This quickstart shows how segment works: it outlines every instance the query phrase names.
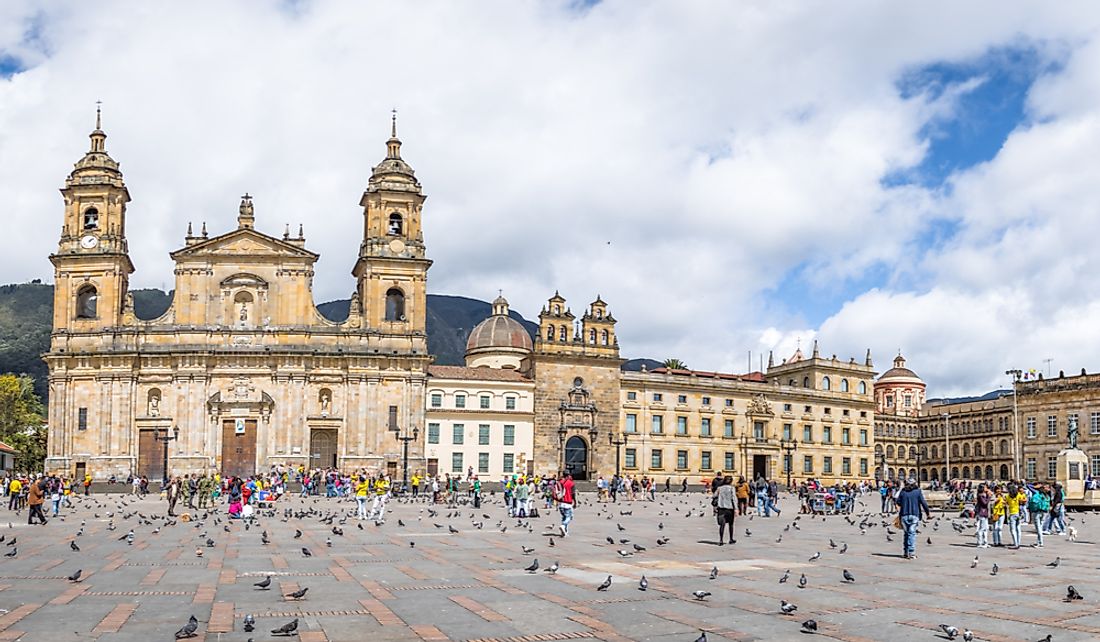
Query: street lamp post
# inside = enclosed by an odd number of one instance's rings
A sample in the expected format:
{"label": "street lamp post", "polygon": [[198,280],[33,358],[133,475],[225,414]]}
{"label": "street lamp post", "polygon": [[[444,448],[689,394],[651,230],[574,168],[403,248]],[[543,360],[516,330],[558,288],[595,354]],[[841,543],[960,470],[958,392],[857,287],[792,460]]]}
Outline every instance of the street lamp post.
{"label": "street lamp post", "polygon": [[169,441],[179,440],[179,427],[174,427],[171,435],[169,435],[167,430],[162,431],[158,428],[153,439],[163,444],[163,464],[162,487],[167,486],[169,478],[168,468],[169,450]]}
{"label": "street lamp post", "polygon": [[628,435],[624,433],[622,434],[620,439],[615,439],[613,434],[609,433],[609,444],[615,446],[616,450],[616,477],[620,476],[621,467],[620,464],[620,447],[626,445],[628,441]]}
{"label": "street lamp post", "polygon": [[408,489],[408,453],[409,443],[418,439],[418,435],[419,431],[417,427],[413,427],[411,436],[407,434],[402,435],[400,430],[394,430],[395,438],[403,443],[403,465],[402,494],[406,493]]}
{"label": "street lamp post", "polygon": [[950,434],[949,413],[943,413],[945,434],[945,481],[949,483],[951,478],[950,455]]}
{"label": "street lamp post", "polygon": [[791,477],[793,465],[793,458],[791,453],[797,449],[797,441],[792,439],[788,440],[780,439],[780,445],[784,453],[784,460],[787,476],[787,486],[789,490],[791,487]]}
{"label": "street lamp post", "polygon": [[1018,369],[1005,370],[1005,374],[1012,377],[1013,389],[1013,430],[1012,441],[1013,473],[1013,479],[1020,479],[1020,458],[1018,450],[1019,438],[1018,413],[1018,384],[1021,380],[1022,370]]}

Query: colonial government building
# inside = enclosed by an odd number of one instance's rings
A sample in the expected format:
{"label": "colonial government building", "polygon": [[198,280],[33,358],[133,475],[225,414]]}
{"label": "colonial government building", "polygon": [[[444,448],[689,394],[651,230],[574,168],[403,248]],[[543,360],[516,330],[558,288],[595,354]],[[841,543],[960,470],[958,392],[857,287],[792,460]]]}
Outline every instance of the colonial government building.
{"label": "colonial government building", "polygon": [[363,224],[353,274],[357,280],[347,320],[333,321],[319,314],[311,294],[317,254],[309,250],[301,230],[273,236],[256,229],[257,213],[248,195],[239,202],[235,228],[216,235],[189,227],[183,246],[173,252],[176,291],[170,308],[156,320],[137,319],[127,283],[134,269],[128,254],[127,211],[130,196],[117,162],[108,155],[98,116],[89,151],[78,161],[62,189],[64,212],[58,249],[50,258],[56,270],[53,331],[47,359],[50,374],[48,470],[98,478],[136,473],[160,477],[166,437],[171,473],[247,474],[279,464],[397,472],[407,444],[411,469],[437,474],[571,471],[581,479],[621,472],[696,481],[719,471],[755,476],[848,480],[871,477],[876,467],[876,388],[870,352],[859,361],[800,351],[760,372],[737,374],[658,368],[624,369],[611,308],[598,296],[576,314],[557,292],[545,303],[533,334],[511,316],[503,297],[493,303],[493,313],[470,333],[465,366],[435,366],[427,348],[425,318],[428,260],[422,224],[425,196],[412,168],[403,158],[395,127],[359,201]]}

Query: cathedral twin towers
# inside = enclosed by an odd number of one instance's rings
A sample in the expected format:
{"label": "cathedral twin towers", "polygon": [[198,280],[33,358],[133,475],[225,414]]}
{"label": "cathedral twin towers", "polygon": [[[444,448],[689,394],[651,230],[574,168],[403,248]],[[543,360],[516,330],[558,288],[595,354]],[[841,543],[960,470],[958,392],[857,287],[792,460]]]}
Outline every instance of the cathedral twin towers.
{"label": "cathedral twin towers", "polygon": [[[256,230],[253,205],[247,194],[240,203],[237,229],[214,236],[189,230],[183,246],[170,254],[175,263],[175,293],[170,309],[154,320],[137,319],[127,282],[135,269],[128,255],[126,215],[130,196],[117,162],[108,155],[98,116],[89,151],[76,163],[63,188],[64,220],[57,251],[49,257],[55,268],[53,331],[46,359],[49,369],[49,425],[46,470],[82,477],[86,471],[98,479],[140,473],[158,479],[163,472],[163,437],[179,436],[169,444],[172,474],[216,471],[243,476],[276,464],[395,470],[401,452],[391,432],[423,425],[427,371],[426,290],[428,268],[421,219],[425,197],[412,169],[401,157],[401,142],[393,128],[384,159],[374,167],[361,201],[364,229],[353,273],[357,283],[347,320],[336,322],[321,316],[313,302],[311,286],[317,254],[307,249],[303,235],[275,237]],[[413,443],[410,459],[422,458],[422,447]]]}

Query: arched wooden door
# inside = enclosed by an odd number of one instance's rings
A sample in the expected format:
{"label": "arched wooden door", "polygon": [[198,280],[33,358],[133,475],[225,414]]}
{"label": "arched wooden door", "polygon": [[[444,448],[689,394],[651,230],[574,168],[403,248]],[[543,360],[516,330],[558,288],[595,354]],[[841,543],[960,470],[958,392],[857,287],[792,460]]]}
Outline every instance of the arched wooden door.
{"label": "arched wooden door", "polygon": [[310,434],[310,466],[314,468],[322,468],[337,467],[337,429],[311,429]]}
{"label": "arched wooden door", "polygon": [[564,463],[565,471],[571,474],[575,480],[586,480],[588,475],[588,446],[586,441],[582,437],[574,436],[568,439],[565,445],[565,452]]}

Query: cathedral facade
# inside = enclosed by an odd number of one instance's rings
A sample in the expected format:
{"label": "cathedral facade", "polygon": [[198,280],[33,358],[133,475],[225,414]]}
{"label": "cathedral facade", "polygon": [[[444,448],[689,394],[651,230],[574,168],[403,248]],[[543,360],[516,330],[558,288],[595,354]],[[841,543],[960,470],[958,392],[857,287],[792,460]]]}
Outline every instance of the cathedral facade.
{"label": "cathedral facade", "polygon": [[[357,284],[346,321],[332,321],[319,314],[312,297],[313,268],[319,256],[308,249],[302,232],[274,237],[258,230],[252,198],[241,199],[236,229],[215,236],[189,227],[184,246],[170,254],[175,263],[175,296],[169,309],[156,320],[137,319],[127,282],[134,270],[127,247],[127,206],[131,199],[118,164],[107,153],[98,115],[89,150],[77,163],[63,186],[64,214],[58,249],[50,258],[55,268],[55,302],[50,350],[44,357],[49,367],[49,427],[46,470],[100,479],[136,473],[161,477],[166,445],[172,473],[209,472],[244,475],[278,464],[397,471],[402,445],[394,434],[423,425],[428,356],[426,333],[426,280],[431,261],[426,258],[421,219],[425,197],[412,169],[403,159],[395,128],[359,202],[363,218],[362,236],[353,273]],[[410,461],[422,461],[423,447],[417,442],[410,447]]]}

